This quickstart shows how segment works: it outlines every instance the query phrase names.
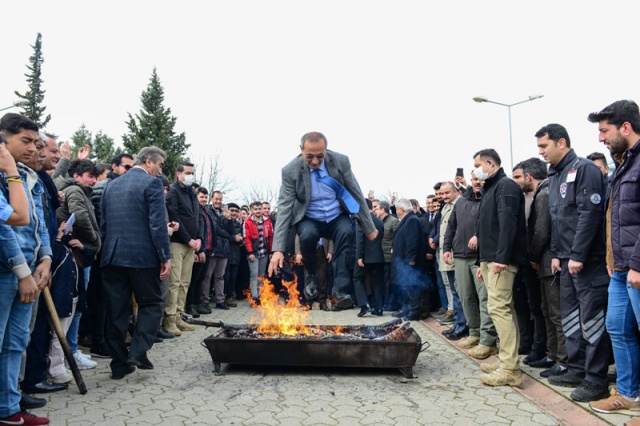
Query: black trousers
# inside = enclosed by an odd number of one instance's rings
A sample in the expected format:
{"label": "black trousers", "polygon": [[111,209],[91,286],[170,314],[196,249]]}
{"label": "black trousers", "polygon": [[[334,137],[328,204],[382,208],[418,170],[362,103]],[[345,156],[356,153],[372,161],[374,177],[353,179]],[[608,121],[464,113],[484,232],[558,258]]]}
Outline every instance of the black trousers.
{"label": "black trousers", "polygon": [[370,277],[371,287],[374,298],[374,304],[373,309],[382,310],[384,305],[384,263],[372,263],[370,264],[365,264],[363,268],[356,264],[354,267],[354,274],[353,278],[357,301],[358,306],[363,307],[368,305],[368,297],[365,280],[366,276]]}
{"label": "black trousers", "polygon": [[[104,301],[102,275],[102,271],[99,265],[100,259],[99,255],[91,269],[90,278],[87,289],[87,302],[89,313],[88,318],[90,318],[92,345],[92,349],[98,349],[105,344],[105,333],[106,311],[106,306]],[[88,317],[84,315],[82,318]]]}
{"label": "black trousers", "polygon": [[561,259],[560,294],[560,305],[562,320],[562,324],[565,336],[569,371],[574,374],[585,374],[585,378],[596,385],[603,386],[608,385],[607,374],[609,365],[612,359],[612,352],[611,341],[605,326],[605,322],[608,299],[608,290],[609,278],[605,263],[604,259],[590,259],[585,262],[583,270],[577,274],[570,274],[568,270],[568,259]]}
{"label": "black trousers", "polygon": [[299,236],[301,252],[305,269],[308,274],[316,275],[318,264],[316,250],[318,241],[321,237],[331,239],[335,245],[331,263],[334,277],[332,293],[339,299],[347,297],[353,292],[352,277],[353,266],[355,261],[354,247],[355,239],[355,228],[348,215],[341,215],[332,221],[327,223],[305,218],[296,225],[296,231]]}
{"label": "black trousers", "polygon": [[[113,266],[103,267],[103,287],[107,309],[106,340],[112,356],[111,369],[113,373],[124,373],[127,368],[126,362],[128,358],[137,358],[143,356],[152,346],[158,330],[158,324],[163,314],[163,302],[161,292],[160,268],[129,268]],[[135,297],[138,307],[138,316],[131,342],[130,350],[128,352],[125,343],[132,304],[132,293]]]}

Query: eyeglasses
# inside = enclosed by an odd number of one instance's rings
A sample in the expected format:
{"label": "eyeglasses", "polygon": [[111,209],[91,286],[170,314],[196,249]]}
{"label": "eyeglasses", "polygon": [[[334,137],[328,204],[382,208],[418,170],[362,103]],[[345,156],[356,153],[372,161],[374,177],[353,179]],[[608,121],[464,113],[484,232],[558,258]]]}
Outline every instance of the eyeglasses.
{"label": "eyeglasses", "polygon": [[325,154],[315,154],[317,155],[311,154],[305,154],[305,159],[309,160],[313,160],[315,158],[319,160],[323,160],[325,156]]}
{"label": "eyeglasses", "polygon": [[131,169],[133,167],[130,165],[122,165],[122,167],[124,167],[127,171]]}

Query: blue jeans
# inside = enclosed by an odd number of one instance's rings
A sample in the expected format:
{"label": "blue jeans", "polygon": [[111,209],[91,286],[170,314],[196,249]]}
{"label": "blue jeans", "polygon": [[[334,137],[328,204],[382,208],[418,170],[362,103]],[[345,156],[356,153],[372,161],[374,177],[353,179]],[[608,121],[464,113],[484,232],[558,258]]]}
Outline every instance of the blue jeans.
{"label": "blue jeans", "polygon": [[638,386],[640,379],[640,352],[639,345],[636,335],[637,330],[640,325],[640,290],[631,286],[627,281],[628,271],[614,271],[610,281],[609,290],[608,308],[606,320],[606,327],[611,339],[617,372],[617,393],[627,397],[638,397]]}
{"label": "blue jeans", "polygon": [[29,339],[29,325],[33,303],[26,304],[20,303],[20,297],[18,291],[18,279],[13,273],[0,274],[0,386],[0,418],[4,418],[21,411],[19,404],[22,395],[18,389],[18,379],[20,368],[22,352],[26,349]]}
{"label": "blue jeans", "polygon": [[462,303],[458,294],[455,287],[455,271],[448,271],[446,272],[450,287],[453,297],[454,319],[454,326],[456,332],[461,332],[467,327],[466,318],[464,314]]}
{"label": "blue jeans", "polygon": [[439,296],[441,305],[444,309],[448,309],[449,304],[445,285],[440,271],[439,270],[439,264],[436,258],[435,261],[435,272],[437,283]]}

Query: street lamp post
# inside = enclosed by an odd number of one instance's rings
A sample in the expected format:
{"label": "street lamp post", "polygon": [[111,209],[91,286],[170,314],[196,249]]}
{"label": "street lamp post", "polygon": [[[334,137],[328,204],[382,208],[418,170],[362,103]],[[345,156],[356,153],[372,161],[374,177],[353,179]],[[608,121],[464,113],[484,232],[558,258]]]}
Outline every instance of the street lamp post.
{"label": "street lamp post", "polygon": [[512,130],[511,107],[524,103],[536,100],[543,97],[545,95],[533,95],[524,100],[517,102],[509,104],[499,102],[491,100],[487,98],[479,96],[473,98],[474,101],[480,103],[491,103],[507,107],[508,111],[509,127],[509,142],[510,152],[511,170],[514,166],[513,155]]}
{"label": "street lamp post", "polygon": [[29,104],[29,102],[27,101],[15,101],[11,106],[0,108],[0,111],[2,111],[16,107],[23,107]]}

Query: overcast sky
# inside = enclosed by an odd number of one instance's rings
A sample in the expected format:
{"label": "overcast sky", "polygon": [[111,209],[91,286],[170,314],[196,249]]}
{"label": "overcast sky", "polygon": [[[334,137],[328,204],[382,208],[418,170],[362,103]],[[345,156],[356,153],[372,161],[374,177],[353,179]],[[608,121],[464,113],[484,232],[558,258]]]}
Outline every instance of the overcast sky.
{"label": "overcast sky", "polygon": [[639,2],[625,1],[388,1],[270,1],[24,1],[3,3],[2,70],[0,74],[0,109],[16,100],[13,91],[26,92],[25,71],[37,32],[43,33],[45,107],[52,117],[47,130],[69,137],[83,123],[94,133],[100,129],[120,143],[126,128],[127,112],[138,113],[141,93],[147,86],[154,66],[165,90],[165,104],[177,118],[176,132],[186,131],[191,157],[199,164],[218,153],[224,175],[239,187],[224,201],[232,201],[253,184],[278,189],[281,167],[297,154],[300,135],[312,130],[325,133],[331,149],[347,154],[365,195],[371,189],[381,196],[396,191],[402,196],[423,201],[436,181],[453,178],[457,167],[463,167],[468,178],[474,152],[491,146],[501,154],[505,168],[510,169],[508,109],[502,106],[471,101],[478,94],[502,103],[514,103],[542,93],[544,98],[512,107],[513,150],[515,162],[537,155],[534,133],[544,125],[555,121],[566,126],[579,156],[606,149],[597,140],[597,126],[586,121],[587,114],[620,99],[635,99],[640,79],[635,64]]}

